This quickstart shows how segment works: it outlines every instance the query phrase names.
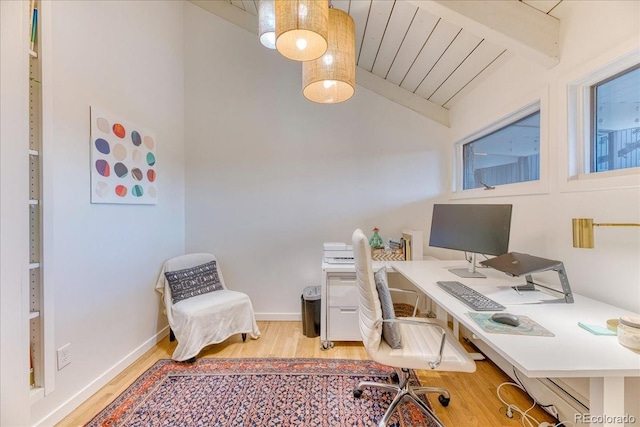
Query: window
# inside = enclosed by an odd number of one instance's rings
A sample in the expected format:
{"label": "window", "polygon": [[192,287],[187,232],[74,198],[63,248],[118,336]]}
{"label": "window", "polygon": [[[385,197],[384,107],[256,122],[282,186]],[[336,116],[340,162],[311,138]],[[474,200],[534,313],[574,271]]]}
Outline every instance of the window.
{"label": "window", "polygon": [[463,190],[478,188],[489,188],[501,185],[540,180],[540,112],[539,103],[533,108],[529,107],[520,111],[501,121],[497,125],[483,131],[481,137],[471,136],[472,140],[462,145],[462,154]]}
{"label": "window", "polygon": [[640,64],[633,67],[595,84],[590,88],[591,102],[591,127],[590,168],[588,172],[595,173],[636,167],[640,166]]}
{"label": "window", "polygon": [[[640,65],[638,60],[640,51],[635,40],[619,47],[573,70],[566,78],[566,130],[567,142],[566,151],[559,150],[559,183],[561,191],[585,191],[621,188],[640,187],[639,175],[640,169],[638,141],[640,122]],[[559,121],[560,138],[564,134],[563,123]],[[564,112],[557,111],[561,121]]]}

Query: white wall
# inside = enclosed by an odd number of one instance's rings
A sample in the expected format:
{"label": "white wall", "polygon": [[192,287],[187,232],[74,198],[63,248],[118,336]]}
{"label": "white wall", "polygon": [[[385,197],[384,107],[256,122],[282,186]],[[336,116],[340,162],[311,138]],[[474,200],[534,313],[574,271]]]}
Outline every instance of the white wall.
{"label": "white wall", "polygon": [[576,249],[572,247],[571,217],[591,217],[596,222],[640,222],[640,175],[637,170],[630,180],[636,184],[631,188],[606,189],[587,191],[575,191],[567,180],[567,112],[566,95],[568,83],[639,47],[640,3],[623,1],[595,2],[577,2],[565,1],[553,12],[561,19],[561,63],[550,71],[518,58],[512,59],[451,110],[451,130],[453,141],[457,141],[522,106],[537,96],[548,94],[547,110],[543,104],[542,114],[549,125],[540,131],[549,142],[547,161],[549,166],[545,179],[548,187],[544,194],[506,198],[481,198],[472,202],[514,202],[514,212],[510,250],[527,253],[564,261],[573,291],[640,313],[640,228],[595,228],[595,249]]}
{"label": "white wall", "polygon": [[[38,422],[60,407],[58,412],[43,423],[49,425],[88,397],[104,383],[156,342],[156,335],[167,323],[159,308],[159,299],[153,288],[163,260],[184,252],[184,186],[183,143],[184,127],[183,104],[183,7],[181,2],[151,1],[63,2],[53,1],[43,9],[43,15],[50,13],[51,27],[44,28],[41,41],[51,49],[43,51],[44,115],[52,127],[44,137],[45,286],[54,293],[54,348],[71,343],[71,364],[55,374],[55,391],[32,406],[31,422]],[[158,200],[157,205],[114,205],[90,203],[90,166],[89,109],[91,105],[98,106],[155,133],[157,146]]]}
{"label": "white wall", "polygon": [[304,99],[301,92],[301,65],[261,46],[257,37],[191,4],[186,4],[185,15],[186,251],[210,251],[217,254],[229,286],[250,294],[258,317],[264,318],[298,319],[300,315],[300,294],[304,286],[319,284],[323,241],[350,241],[354,228],[361,227],[367,235],[377,225],[384,239],[399,238],[403,227],[424,228],[430,213],[428,200],[443,193],[445,173],[442,162],[448,147],[449,135],[448,129],[358,86],[352,99],[340,105],[318,105]]}
{"label": "white wall", "polygon": [[0,183],[0,310],[2,317],[0,325],[0,425],[5,426],[25,425],[28,421],[28,397],[29,387],[26,373],[28,369],[28,318],[25,310],[28,304],[28,293],[23,291],[28,279],[28,222],[26,205],[28,198],[28,108],[28,65],[26,8],[22,2],[13,2],[2,1],[0,5],[0,63],[2,67],[0,74]]}

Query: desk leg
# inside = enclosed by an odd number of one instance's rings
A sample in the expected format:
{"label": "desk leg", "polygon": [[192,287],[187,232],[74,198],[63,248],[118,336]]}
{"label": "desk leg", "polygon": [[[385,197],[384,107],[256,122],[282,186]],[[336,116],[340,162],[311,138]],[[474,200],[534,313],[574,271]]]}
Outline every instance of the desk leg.
{"label": "desk leg", "polygon": [[595,378],[590,378],[590,413],[591,419],[590,426],[597,426],[612,427],[621,425],[615,417],[624,417],[624,377],[597,377]]}
{"label": "desk leg", "polygon": [[[454,335],[458,340],[460,337],[459,321],[455,319],[454,317],[452,327],[453,325],[453,331]],[[484,355],[482,353],[474,352],[470,352],[469,354],[471,358],[475,361],[480,361],[485,359]]]}
{"label": "desk leg", "polygon": [[[446,324],[448,323],[449,313],[443,309],[443,308],[436,304],[435,309],[436,318],[442,321]],[[459,321],[453,317],[453,332],[455,337],[459,340]],[[473,360],[478,361],[485,360],[484,354],[473,352],[468,354]]]}
{"label": "desk leg", "polygon": [[320,331],[320,341],[322,350],[327,350],[330,348],[330,344],[328,340],[327,324],[328,320],[328,312],[327,314],[328,306],[328,288],[328,276],[327,272],[323,269],[322,273],[321,284],[321,300],[320,304],[321,308]]}
{"label": "desk leg", "polygon": [[446,325],[448,322],[448,312],[444,310],[441,306],[437,305],[436,304],[435,310],[435,314],[437,319],[443,321]]}

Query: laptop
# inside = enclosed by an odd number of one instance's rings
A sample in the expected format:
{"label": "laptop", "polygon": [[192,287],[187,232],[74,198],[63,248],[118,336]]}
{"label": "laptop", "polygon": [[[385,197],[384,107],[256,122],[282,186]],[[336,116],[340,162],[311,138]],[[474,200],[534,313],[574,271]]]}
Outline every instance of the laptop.
{"label": "laptop", "polygon": [[505,254],[486,260],[479,262],[485,266],[490,267],[515,277],[552,269],[557,266],[563,263],[560,261],[547,259],[525,254],[514,252]]}

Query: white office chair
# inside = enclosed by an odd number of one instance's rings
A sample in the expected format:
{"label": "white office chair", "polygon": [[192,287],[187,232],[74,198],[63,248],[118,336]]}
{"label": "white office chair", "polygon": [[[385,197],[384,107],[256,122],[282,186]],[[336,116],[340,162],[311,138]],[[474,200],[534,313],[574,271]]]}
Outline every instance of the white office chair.
{"label": "white office chair", "polygon": [[[214,255],[203,253],[196,253],[179,256],[165,261],[155,288],[160,294],[167,316],[170,328],[170,340],[177,339],[178,344],[172,356],[176,361],[193,361],[202,348],[208,345],[222,342],[232,335],[240,333],[244,342],[248,333],[254,340],[260,337],[251,302],[247,294],[227,289],[220,268]],[[176,283],[176,274],[171,275],[175,292],[173,296],[170,281],[165,273],[173,273],[197,270],[204,265],[208,265],[206,275],[213,280],[213,284],[204,288],[198,286],[203,280],[199,278]],[[181,300],[175,301],[178,294]]]}
{"label": "white office chair", "polygon": [[[359,324],[364,346],[369,357],[376,362],[396,368],[398,372],[399,385],[364,381],[355,386],[354,393],[355,398],[361,397],[364,388],[371,387],[395,393],[394,398],[379,424],[380,427],[386,426],[393,412],[399,403],[406,398],[412,401],[433,419],[437,425],[443,427],[442,423],[431,408],[418,397],[427,393],[440,393],[439,400],[444,407],[449,404],[450,396],[446,389],[431,387],[409,386],[409,369],[424,369],[465,372],[475,372],[475,363],[448,327],[442,322],[435,319],[414,318],[395,318],[383,319],[381,300],[376,285],[372,268],[371,253],[367,238],[359,228],[353,234],[352,239],[356,272],[356,282],[360,293],[359,314]],[[401,341],[401,348],[392,348],[382,337],[383,323],[392,324]],[[391,301],[382,301],[382,304],[391,304]]]}

